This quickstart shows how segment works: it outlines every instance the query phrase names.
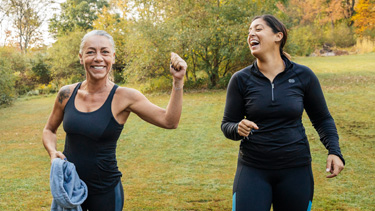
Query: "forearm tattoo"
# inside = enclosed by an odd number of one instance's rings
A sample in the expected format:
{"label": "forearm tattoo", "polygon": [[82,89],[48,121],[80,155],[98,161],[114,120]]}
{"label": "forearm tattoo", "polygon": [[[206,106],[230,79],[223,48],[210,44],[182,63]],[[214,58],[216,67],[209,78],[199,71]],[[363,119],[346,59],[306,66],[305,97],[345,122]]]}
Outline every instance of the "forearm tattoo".
{"label": "forearm tattoo", "polygon": [[70,92],[70,88],[68,87],[64,87],[64,88],[60,90],[58,97],[58,100],[61,105],[62,103],[65,99],[69,98]]}

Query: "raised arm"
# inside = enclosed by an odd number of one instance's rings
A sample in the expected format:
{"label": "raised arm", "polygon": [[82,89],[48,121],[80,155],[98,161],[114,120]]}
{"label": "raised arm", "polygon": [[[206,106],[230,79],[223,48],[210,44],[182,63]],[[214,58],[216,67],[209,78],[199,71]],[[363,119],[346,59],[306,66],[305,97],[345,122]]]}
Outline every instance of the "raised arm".
{"label": "raised arm", "polygon": [[186,72],[187,66],[186,62],[180,57],[176,53],[171,53],[171,58],[170,71],[173,77],[173,86],[170,99],[167,108],[165,109],[159,107],[150,102],[145,96],[138,91],[131,89],[127,89],[127,97],[131,102],[127,108],[127,110],[136,113],[139,117],[148,122],[157,126],[164,128],[170,129],[174,129],[178,126],[182,110],[183,90],[184,76]]}
{"label": "raised arm", "polygon": [[53,109],[45,126],[43,130],[43,133],[42,138],[43,144],[49,155],[52,163],[53,159],[58,157],[59,158],[63,159],[66,157],[59,151],[57,151],[57,141],[56,132],[61,123],[63,119],[64,109],[65,105],[69,98],[71,94],[71,87],[69,86],[65,86],[60,89],[60,90],[54,104]]}

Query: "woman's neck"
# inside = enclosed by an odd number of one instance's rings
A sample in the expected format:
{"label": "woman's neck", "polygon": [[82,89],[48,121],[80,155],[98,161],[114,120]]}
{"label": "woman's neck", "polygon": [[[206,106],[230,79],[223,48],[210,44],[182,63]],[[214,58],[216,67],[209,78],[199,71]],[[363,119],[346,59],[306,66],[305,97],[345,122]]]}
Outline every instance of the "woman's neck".
{"label": "woman's neck", "polygon": [[112,84],[112,83],[109,79],[103,80],[94,81],[88,80],[86,79],[82,84],[81,86],[83,90],[84,90],[88,93],[86,94],[96,94],[104,92],[110,89]]}
{"label": "woman's neck", "polygon": [[282,59],[279,53],[277,54],[267,55],[263,57],[257,58],[257,65],[259,69],[259,71],[263,73],[272,83],[274,79],[279,73],[280,73],[284,71],[285,67],[284,61]]}

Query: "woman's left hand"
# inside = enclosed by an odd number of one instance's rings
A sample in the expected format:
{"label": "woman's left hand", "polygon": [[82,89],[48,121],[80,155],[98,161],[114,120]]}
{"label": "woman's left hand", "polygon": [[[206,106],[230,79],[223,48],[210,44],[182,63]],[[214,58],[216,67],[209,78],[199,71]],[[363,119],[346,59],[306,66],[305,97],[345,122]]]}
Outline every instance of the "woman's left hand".
{"label": "woman's left hand", "polygon": [[170,71],[174,79],[175,80],[179,81],[183,81],[186,71],[187,67],[187,63],[177,54],[173,52],[172,51],[171,56]]}
{"label": "woman's left hand", "polygon": [[328,154],[326,169],[327,172],[332,173],[329,175],[325,177],[330,178],[336,177],[344,168],[344,165],[341,159],[336,155],[330,154],[329,156]]}

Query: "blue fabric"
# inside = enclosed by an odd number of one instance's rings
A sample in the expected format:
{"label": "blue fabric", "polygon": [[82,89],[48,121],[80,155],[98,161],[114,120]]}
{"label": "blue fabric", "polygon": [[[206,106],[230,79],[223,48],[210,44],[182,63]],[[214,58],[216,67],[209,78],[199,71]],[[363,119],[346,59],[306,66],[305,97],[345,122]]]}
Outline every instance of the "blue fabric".
{"label": "blue fabric", "polygon": [[236,193],[233,194],[232,205],[232,211],[236,211]]}
{"label": "blue fabric", "polygon": [[312,201],[309,201],[309,205],[307,211],[311,211],[312,205]]}
{"label": "blue fabric", "polygon": [[88,194],[88,190],[86,185],[79,177],[76,171],[74,164],[67,161],[59,158],[55,158],[52,163],[50,175],[50,186],[53,199],[51,207],[51,211],[82,211],[81,205],[86,199]]}

